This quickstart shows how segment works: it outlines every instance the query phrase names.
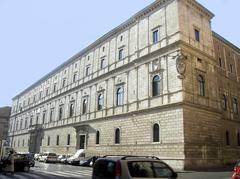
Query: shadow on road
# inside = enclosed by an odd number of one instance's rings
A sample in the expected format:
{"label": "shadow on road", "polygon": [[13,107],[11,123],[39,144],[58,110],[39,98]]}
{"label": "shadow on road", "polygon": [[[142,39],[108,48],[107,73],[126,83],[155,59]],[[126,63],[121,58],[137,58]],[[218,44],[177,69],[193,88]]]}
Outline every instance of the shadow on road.
{"label": "shadow on road", "polygon": [[197,169],[191,170],[177,171],[179,173],[188,173],[203,172],[232,172],[234,167],[234,165],[230,165],[228,166],[216,168],[207,168]]}

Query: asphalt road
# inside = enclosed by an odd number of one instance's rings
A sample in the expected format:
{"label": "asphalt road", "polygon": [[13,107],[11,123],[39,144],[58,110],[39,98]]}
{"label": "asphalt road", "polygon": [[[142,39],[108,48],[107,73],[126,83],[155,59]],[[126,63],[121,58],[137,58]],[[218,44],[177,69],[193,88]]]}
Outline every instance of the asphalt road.
{"label": "asphalt road", "polygon": [[180,177],[184,179],[231,179],[231,177],[233,173],[232,171],[233,171],[232,167],[229,167],[227,168],[209,169],[210,170],[200,171],[184,171],[178,172],[179,177]]}
{"label": "asphalt road", "polygon": [[[11,178],[18,179],[91,179],[92,172],[92,168],[90,167],[84,167],[67,165],[59,164],[49,164],[36,162],[36,166],[32,168],[30,172],[26,173],[27,172],[16,172],[14,177],[10,176],[0,175],[0,179],[13,179]],[[230,168],[225,168],[212,170],[204,171],[184,171],[178,172],[179,178],[180,179],[231,179],[232,173],[232,167],[228,167]]]}
{"label": "asphalt road", "polygon": [[0,179],[13,179],[11,178],[18,179],[91,179],[92,173],[92,168],[90,167],[85,167],[66,165],[60,164],[56,164],[42,163],[36,162],[36,165],[30,169],[30,172],[15,172],[14,176],[7,175],[7,176],[1,174],[0,177]]}

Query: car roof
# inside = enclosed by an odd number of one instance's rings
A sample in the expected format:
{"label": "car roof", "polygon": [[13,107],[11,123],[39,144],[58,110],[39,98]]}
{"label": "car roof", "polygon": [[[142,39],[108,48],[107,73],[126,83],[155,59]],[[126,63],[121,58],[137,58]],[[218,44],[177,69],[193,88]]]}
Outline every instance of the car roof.
{"label": "car roof", "polygon": [[160,159],[154,156],[140,156],[122,155],[123,156],[119,155],[109,155],[101,157],[97,160],[107,160],[118,161],[118,160],[137,161],[141,160],[142,161],[161,161]]}

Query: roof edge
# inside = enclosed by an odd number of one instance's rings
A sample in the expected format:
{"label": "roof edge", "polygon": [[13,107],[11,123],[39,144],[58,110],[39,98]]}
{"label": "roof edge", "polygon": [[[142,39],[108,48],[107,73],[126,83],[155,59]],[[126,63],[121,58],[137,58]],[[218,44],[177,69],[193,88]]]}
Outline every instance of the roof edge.
{"label": "roof edge", "polygon": [[66,61],[61,64],[50,72],[45,75],[27,88],[11,99],[13,100],[17,99],[17,98],[38,85],[49,77],[53,75],[65,66],[73,62],[78,58],[82,56],[92,49],[93,48],[99,45],[103,42],[105,41],[113,35],[119,32],[138,20],[140,18],[154,9],[164,4],[174,1],[175,0],[155,0],[155,1],[135,14],[125,21],[118,26],[114,28],[102,36],[94,42],[89,45],[85,48],[71,57]]}
{"label": "roof edge", "polygon": [[227,44],[233,48],[240,53],[240,48],[229,41],[214,31],[212,31],[214,37],[223,42]]}

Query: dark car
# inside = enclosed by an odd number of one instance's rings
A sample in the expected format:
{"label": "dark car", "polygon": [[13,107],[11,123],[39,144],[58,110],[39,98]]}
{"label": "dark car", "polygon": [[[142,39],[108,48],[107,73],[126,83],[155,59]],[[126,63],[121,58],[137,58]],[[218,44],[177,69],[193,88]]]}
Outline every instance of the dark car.
{"label": "dark car", "polygon": [[14,154],[14,167],[15,171],[23,171],[28,172],[30,169],[30,160],[28,156],[24,154]]}
{"label": "dark car", "polygon": [[28,156],[30,166],[33,167],[35,166],[35,163],[34,154],[30,153],[26,153],[22,154],[26,156],[27,158]]}
{"label": "dark car", "polygon": [[[16,153],[14,155],[14,170],[17,171],[23,171],[28,172],[30,169],[30,160],[28,156],[24,154],[20,154]],[[3,159],[1,163],[2,163],[2,170],[5,170],[3,169],[7,166],[5,165],[9,165],[9,163],[6,157],[5,159]]]}
{"label": "dark car", "polygon": [[173,171],[173,169],[164,162],[159,159],[155,157],[141,156],[106,156],[98,159],[95,163],[93,167],[93,172],[92,179],[116,179],[114,178],[123,179],[133,179],[144,178],[157,178],[174,179],[178,177],[177,173]]}
{"label": "dark car", "polygon": [[238,161],[237,161],[235,166],[234,167],[234,172],[232,176],[232,179],[240,179],[240,160]]}
{"label": "dark car", "polygon": [[82,166],[92,167],[97,159],[100,157],[97,156],[91,156],[84,158],[80,159],[79,165]]}

